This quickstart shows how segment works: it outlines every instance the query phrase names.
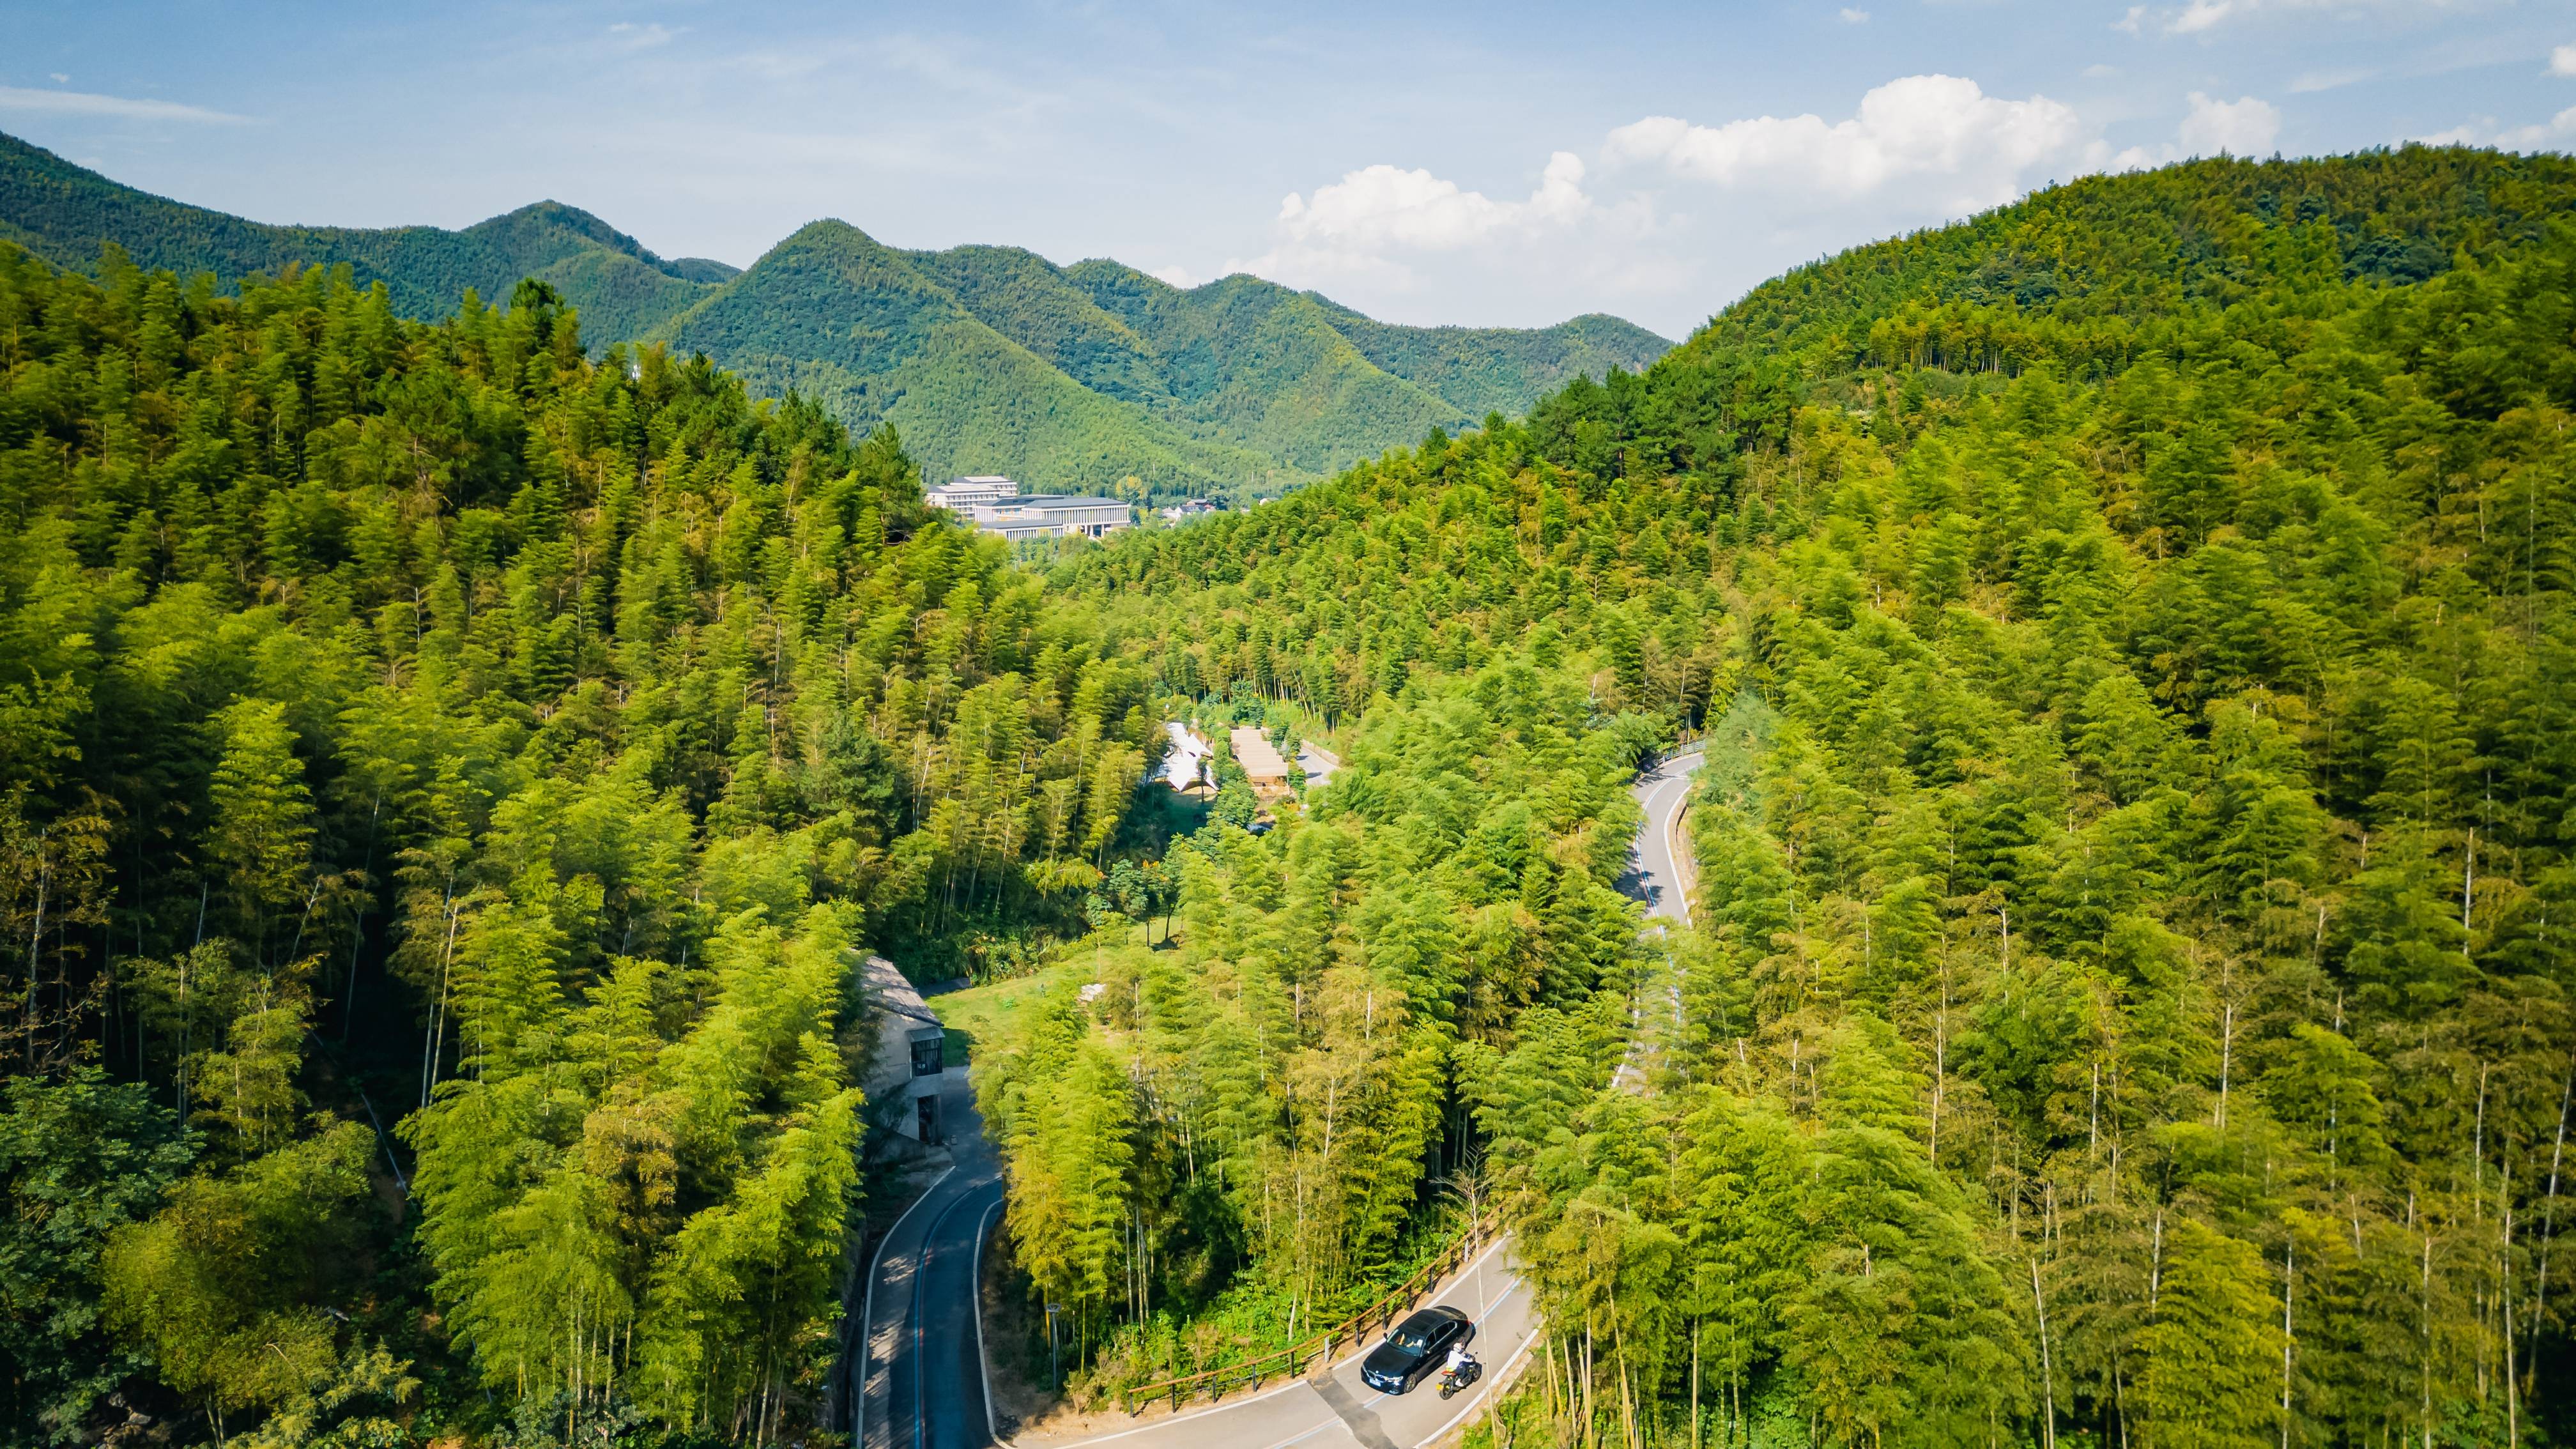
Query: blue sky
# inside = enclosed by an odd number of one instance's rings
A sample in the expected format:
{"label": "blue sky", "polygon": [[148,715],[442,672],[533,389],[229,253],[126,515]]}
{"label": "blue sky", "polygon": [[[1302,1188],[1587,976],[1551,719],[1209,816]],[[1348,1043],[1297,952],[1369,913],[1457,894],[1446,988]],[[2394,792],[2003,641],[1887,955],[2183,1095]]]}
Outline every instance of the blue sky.
{"label": "blue sky", "polygon": [[43,4],[0,0],[0,127],[144,189],[272,222],[461,225],[546,196],[588,208],[662,252],[747,264],[806,220],[838,216],[897,246],[1015,243],[1062,262],[1103,254],[1184,283],[1250,270],[1404,322],[1537,325],[1589,310],[1619,313],[1678,338],[1764,276],[1842,247],[1983,209],[2052,180],[2209,152],[2319,154],[2431,137],[2531,149],[2576,149],[2576,4],[2499,0],[2169,0],[2147,5],[2001,0],[1860,0],[1855,4],[1438,5],[766,4]]}

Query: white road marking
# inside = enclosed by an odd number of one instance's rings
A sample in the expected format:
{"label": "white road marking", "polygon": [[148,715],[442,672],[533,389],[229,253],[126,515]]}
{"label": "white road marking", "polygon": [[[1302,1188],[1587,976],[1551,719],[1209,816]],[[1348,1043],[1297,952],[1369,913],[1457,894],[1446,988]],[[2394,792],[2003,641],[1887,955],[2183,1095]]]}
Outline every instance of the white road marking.
{"label": "white road marking", "polygon": [[867,1285],[863,1295],[861,1353],[856,1382],[858,1402],[856,1418],[859,1443],[865,1443],[865,1436],[868,1365],[872,1355],[875,1324],[873,1317],[873,1293],[877,1274],[886,1246],[910,1215],[929,1199],[955,1170],[953,1164],[940,1172],[914,1201],[905,1208],[880,1240],[870,1260]]}
{"label": "white road marking", "polygon": [[[1074,1449],[1168,1429],[1174,1426],[1243,1408],[1301,1389],[1313,1394],[1312,1386],[1303,1378],[1294,1378],[1279,1387],[1255,1395],[1108,1434],[1069,1442],[1051,1449]],[[1463,1288],[1465,1277],[1476,1276],[1480,1299],[1483,1292],[1482,1276],[1487,1263],[1510,1242],[1507,1234],[1496,1238],[1470,1261],[1452,1281],[1452,1292]],[[1318,1394],[1313,1405],[1326,1416],[1323,1422],[1264,1449],[1284,1449],[1342,1421]],[[1516,1276],[1511,1287],[1481,1310],[1474,1321],[1481,1325],[1508,1302],[1522,1285]],[[1345,1368],[1360,1355],[1356,1348],[1331,1368]],[[1371,1407],[1391,1396],[1381,1393],[1362,1402],[1362,1407]]]}
{"label": "white road marking", "polygon": [[972,1319],[974,1328],[983,1397],[987,1408],[988,1435],[998,1446],[1008,1446],[1010,1441],[1001,1434],[990,1384],[989,1362],[981,1326],[981,1273],[986,1235],[993,1218],[1005,1204],[1006,1199],[997,1199],[979,1223],[976,1241],[974,1267],[971,1279],[974,1298]]}
{"label": "white road marking", "polygon": [[1534,1331],[1520,1343],[1502,1367],[1495,1372],[1466,1407],[1437,1429],[1417,1442],[1417,1446],[1436,1443],[1452,1429],[1486,1403],[1486,1398],[1503,1383],[1512,1369],[1525,1355],[1529,1346],[1539,1335]]}

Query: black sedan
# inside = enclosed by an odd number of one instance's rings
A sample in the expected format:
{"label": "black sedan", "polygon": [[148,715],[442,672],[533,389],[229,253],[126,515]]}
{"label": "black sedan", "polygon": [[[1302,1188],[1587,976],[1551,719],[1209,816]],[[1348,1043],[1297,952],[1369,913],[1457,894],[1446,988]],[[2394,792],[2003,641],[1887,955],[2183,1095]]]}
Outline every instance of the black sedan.
{"label": "black sedan", "polygon": [[1391,1395],[1401,1395],[1442,1367],[1452,1346],[1471,1339],[1475,1328],[1467,1316],[1455,1309],[1443,1306],[1424,1309],[1411,1314],[1361,1363],[1361,1377],[1369,1387]]}

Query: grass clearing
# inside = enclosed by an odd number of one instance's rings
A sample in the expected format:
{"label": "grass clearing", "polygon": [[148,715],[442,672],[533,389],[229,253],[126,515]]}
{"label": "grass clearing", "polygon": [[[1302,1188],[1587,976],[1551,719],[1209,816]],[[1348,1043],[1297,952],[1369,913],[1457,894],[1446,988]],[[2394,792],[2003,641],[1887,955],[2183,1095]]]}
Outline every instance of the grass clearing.
{"label": "grass clearing", "polygon": [[[950,1061],[971,1061],[975,1044],[994,1040],[1012,1030],[1020,1014],[1053,992],[1099,979],[1125,961],[1141,962],[1148,957],[1146,925],[1119,925],[1055,948],[1046,964],[1033,973],[928,997],[925,1004],[947,1029]],[[1161,943],[1164,927],[1158,920],[1151,929],[1154,940]]]}

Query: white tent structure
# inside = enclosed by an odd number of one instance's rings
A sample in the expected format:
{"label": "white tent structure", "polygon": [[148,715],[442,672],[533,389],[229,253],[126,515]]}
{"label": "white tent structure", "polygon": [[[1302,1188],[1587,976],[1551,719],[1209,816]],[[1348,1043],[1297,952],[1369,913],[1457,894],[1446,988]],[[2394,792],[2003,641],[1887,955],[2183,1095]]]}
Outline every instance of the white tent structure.
{"label": "white tent structure", "polygon": [[1213,748],[1182,722],[1166,722],[1171,743],[1158,776],[1176,790],[1186,792],[1194,785],[1208,779],[1207,764]]}

